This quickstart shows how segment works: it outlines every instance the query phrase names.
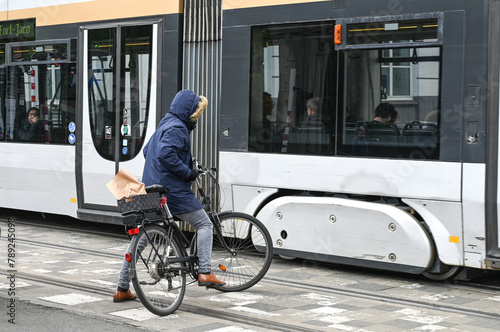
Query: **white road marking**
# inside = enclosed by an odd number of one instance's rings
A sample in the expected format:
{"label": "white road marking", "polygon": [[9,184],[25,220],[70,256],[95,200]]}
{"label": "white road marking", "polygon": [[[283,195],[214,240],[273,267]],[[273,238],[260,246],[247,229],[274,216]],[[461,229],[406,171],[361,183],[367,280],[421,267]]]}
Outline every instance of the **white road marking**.
{"label": "white road marking", "polygon": [[255,332],[255,330],[250,330],[235,326],[228,326],[230,327],[225,327],[212,330],[208,330],[207,332]]}
{"label": "white road marking", "polygon": [[254,314],[261,316],[271,316],[269,317],[276,316],[281,316],[281,315],[276,313],[272,313],[264,311],[258,309],[250,308],[242,306],[236,306],[228,309],[233,310],[235,310],[236,311],[249,313]]}
{"label": "white road marking", "polygon": [[91,296],[75,293],[69,293],[71,294],[57,295],[49,297],[45,297],[39,298],[46,301],[48,301],[67,305],[76,305],[84,303],[89,303],[94,302],[101,301],[104,299]]}
{"label": "white road marking", "polygon": [[429,295],[420,296],[420,298],[421,298],[433,301],[437,301],[450,298],[453,298],[454,296],[445,295],[441,294],[427,294]]}
{"label": "white road marking", "polygon": [[99,280],[90,280],[90,282],[91,282],[102,285],[113,286],[115,285],[115,283],[107,281]]}
{"label": "white road marking", "polygon": [[136,321],[145,321],[151,319],[157,318],[158,316],[148,311],[147,309],[143,308],[135,308],[137,309],[132,309],[120,311],[110,313],[108,314],[112,315],[129,319]]}
{"label": "white road marking", "polygon": [[[19,288],[24,287],[31,286],[31,284],[28,284],[28,283],[16,280],[15,283],[15,288]],[[0,289],[9,289],[11,287],[10,283],[0,283]]]}
{"label": "white road marking", "polygon": [[34,269],[33,272],[41,273],[43,274],[47,273],[51,273],[52,271],[53,270],[39,269]]}

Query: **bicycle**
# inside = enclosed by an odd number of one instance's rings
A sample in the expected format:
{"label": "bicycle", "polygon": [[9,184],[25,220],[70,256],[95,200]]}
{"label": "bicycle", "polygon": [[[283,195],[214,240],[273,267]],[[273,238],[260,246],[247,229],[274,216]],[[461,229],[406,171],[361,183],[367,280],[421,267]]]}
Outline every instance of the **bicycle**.
{"label": "bicycle", "polygon": [[[134,196],[136,202],[130,206],[143,205],[139,211],[136,207],[123,207],[126,203],[120,204],[127,233],[132,238],[126,258],[129,263],[129,273],[136,292],[143,305],[152,313],[162,316],[175,312],[181,304],[186,290],[188,275],[192,278],[192,283],[198,280],[198,262],[196,242],[196,235],[189,241],[168,209],[164,195],[169,190],[160,185],[146,187],[147,195]],[[227,283],[223,286],[214,288],[219,291],[230,292],[242,291],[251,287],[261,280],[267,272],[271,264],[273,253],[272,239],[264,225],[253,216],[243,213],[229,211],[217,213],[211,208],[211,196],[206,194],[201,184],[201,176],[209,175],[218,188],[218,182],[215,175],[216,168],[208,169],[195,160],[195,166],[199,173],[196,183],[202,204],[213,225],[214,233],[212,255],[212,273],[220,280]],[[131,209],[136,211],[123,212]]]}

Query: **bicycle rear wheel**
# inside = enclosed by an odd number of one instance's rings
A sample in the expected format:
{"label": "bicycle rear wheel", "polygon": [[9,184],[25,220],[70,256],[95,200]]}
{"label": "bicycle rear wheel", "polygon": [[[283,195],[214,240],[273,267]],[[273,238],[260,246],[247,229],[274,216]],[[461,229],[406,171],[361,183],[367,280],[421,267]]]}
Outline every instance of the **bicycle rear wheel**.
{"label": "bicycle rear wheel", "polygon": [[[217,233],[214,237],[212,255],[212,273],[220,280],[226,282],[226,286],[216,288],[221,291],[231,292],[244,290],[254,285],[264,277],[268,270],[271,264],[273,253],[272,239],[269,233],[263,224],[257,219],[250,215],[242,213],[233,212],[219,215],[222,239]],[[229,249],[225,247],[223,241]]]}
{"label": "bicycle rear wheel", "polygon": [[162,316],[170,314],[176,311],[182,302],[185,293],[186,285],[186,275],[180,269],[187,264],[183,263],[168,264],[167,258],[183,257],[183,253],[182,249],[175,237],[169,237],[166,230],[158,225],[152,224],[144,226],[138,234],[134,238],[131,247],[131,256],[133,276],[132,279],[135,290],[143,305],[152,313]]}

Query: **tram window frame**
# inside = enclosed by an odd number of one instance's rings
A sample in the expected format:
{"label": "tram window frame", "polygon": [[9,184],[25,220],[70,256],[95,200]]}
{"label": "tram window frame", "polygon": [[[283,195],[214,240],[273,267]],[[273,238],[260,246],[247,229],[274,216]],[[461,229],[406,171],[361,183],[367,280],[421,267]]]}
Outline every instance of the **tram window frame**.
{"label": "tram window frame", "polygon": [[[401,16],[397,17],[373,18],[358,18],[345,20],[343,24],[360,23],[380,27],[389,27],[382,37],[375,37],[372,32],[365,39],[358,35],[357,44],[353,37],[346,43],[338,47],[339,52],[340,66],[344,69],[339,104],[339,115],[341,132],[338,134],[337,155],[385,158],[439,160],[441,91],[442,77],[441,69],[442,65],[442,15],[439,13],[425,14],[424,20],[430,18],[436,25],[434,38],[426,39],[431,35],[424,33],[409,40],[398,37],[407,35],[398,32],[397,26],[391,28],[391,22],[401,22],[403,27],[414,21],[411,17]],[[407,73],[407,93],[398,95],[388,90],[395,76],[387,75],[387,68],[403,64],[409,69]],[[398,124],[392,120],[382,124],[375,121],[375,111],[378,105],[384,105],[379,110],[383,108],[390,109],[389,103],[393,105],[402,121]],[[362,85],[356,89],[354,81],[371,82],[372,88]],[[423,21],[421,15],[414,15],[418,20]],[[354,58],[365,59],[357,64]],[[422,86],[423,81],[430,82],[428,86]],[[380,93],[374,86],[380,86]],[[379,71],[380,79],[375,76]],[[403,56],[393,56],[398,53]],[[390,35],[394,30],[394,36]]]}
{"label": "tram window frame", "polygon": [[[6,121],[6,140],[16,142],[63,144],[70,144],[74,142],[69,124],[74,123],[76,116],[76,39],[55,39],[48,40],[10,43],[6,45],[6,91],[5,95]],[[33,124],[30,120],[30,110],[34,114],[38,113],[38,122]],[[15,56],[24,53],[30,56]]]}
{"label": "tram window frame", "polygon": [[[249,132],[248,139],[249,151],[263,153],[314,155],[331,155],[333,152],[336,117],[336,61],[334,39],[334,21],[329,21],[251,26],[251,46],[250,89],[248,127]],[[316,115],[308,115],[307,101],[316,109]],[[293,103],[288,104],[289,95],[293,95]]]}
{"label": "tram window frame", "polygon": [[[152,55],[153,49],[152,45],[154,24],[148,24],[90,29],[88,33],[89,73],[89,114],[91,134],[94,146],[101,157],[113,161],[125,161],[130,160],[138,156],[145,142],[151,99]],[[116,95],[117,79],[120,85],[120,97]],[[116,68],[118,62],[121,68]]]}
{"label": "tram window frame", "polygon": [[5,53],[6,55],[5,48],[5,44],[0,44],[0,142],[7,140],[6,129],[6,107],[5,103],[6,87],[6,73],[7,69],[6,68]]}

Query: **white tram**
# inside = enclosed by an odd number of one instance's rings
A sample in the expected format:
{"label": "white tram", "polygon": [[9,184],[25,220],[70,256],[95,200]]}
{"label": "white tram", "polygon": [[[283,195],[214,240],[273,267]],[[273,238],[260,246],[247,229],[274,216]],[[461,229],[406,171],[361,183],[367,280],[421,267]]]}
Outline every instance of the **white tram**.
{"label": "white tram", "polygon": [[[276,6],[277,1],[265,1],[269,6],[261,8],[262,2],[241,1],[225,8],[223,27],[223,69],[220,129],[220,165],[229,208],[255,215],[271,231],[275,252],[282,255],[420,274],[436,279],[444,279],[456,274],[461,267],[475,268],[467,272],[499,268],[500,257],[498,201],[499,71],[499,25],[500,3],[495,1],[387,1],[346,0],[342,1],[305,1]],[[380,104],[393,106],[398,113],[392,120],[377,121],[376,108]],[[313,117],[308,114],[310,103],[315,101]]]}
{"label": "white tram", "polygon": [[[180,34],[179,24],[181,15],[179,2],[150,1],[133,7],[120,6],[118,1],[99,0],[95,1],[66,0],[42,5],[37,1],[13,1],[0,5],[1,22],[0,87],[0,207],[28,210],[67,215],[80,219],[104,222],[120,222],[116,201],[105,186],[122,167],[141,177],[143,165],[142,149],[170,104],[163,100],[171,100],[180,86],[178,50]],[[37,123],[29,123],[28,111],[37,108],[40,115]],[[43,133],[35,137],[23,134],[24,129]]]}

